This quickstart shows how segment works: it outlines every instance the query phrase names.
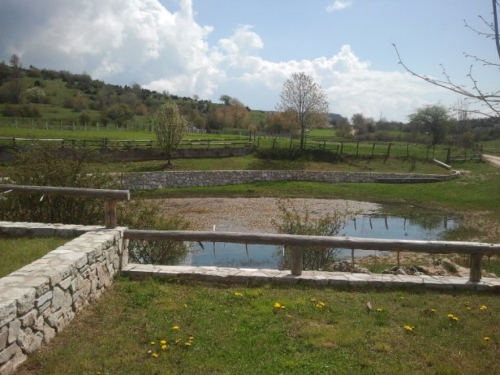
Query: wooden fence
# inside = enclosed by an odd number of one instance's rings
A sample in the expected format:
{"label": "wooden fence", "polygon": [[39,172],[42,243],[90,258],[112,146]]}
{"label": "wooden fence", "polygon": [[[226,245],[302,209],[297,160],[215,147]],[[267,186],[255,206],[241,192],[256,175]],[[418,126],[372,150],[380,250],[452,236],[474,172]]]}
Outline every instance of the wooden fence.
{"label": "wooden fence", "polygon": [[84,197],[98,199],[103,199],[105,202],[105,222],[106,228],[112,228],[116,227],[116,205],[117,201],[128,201],[130,198],[130,194],[129,190],[90,189],[84,188],[53,187],[39,186],[8,185],[0,185],[0,193],[6,194],[10,193],[21,194],[30,194],[53,195],[75,197]]}
{"label": "wooden fence", "polygon": [[[15,148],[27,145],[34,145],[49,144],[59,146],[68,146],[87,149],[97,149],[104,148],[115,149],[138,148],[150,149],[158,147],[158,141],[149,139],[145,140],[119,140],[104,138],[100,140],[90,140],[50,139],[38,139],[11,137],[0,137],[0,146],[2,145]],[[180,142],[179,148],[225,148],[252,147],[253,141],[248,137],[236,137],[232,138],[216,138],[194,139],[185,139]]]}
{"label": "wooden fence", "polygon": [[481,265],[483,255],[488,255],[500,254],[500,244],[491,244],[470,242],[440,241],[391,240],[385,239],[316,236],[252,233],[193,231],[160,231],[138,230],[125,230],[123,238],[133,240],[170,241],[217,242],[251,244],[280,245],[289,246],[292,251],[291,271],[292,275],[301,275],[303,267],[303,247],[316,247],[354,249],[359,250],[376,250],[400,252],[410,252],[440,254],[470,254],[470,282],[479,282],[481,278]]}

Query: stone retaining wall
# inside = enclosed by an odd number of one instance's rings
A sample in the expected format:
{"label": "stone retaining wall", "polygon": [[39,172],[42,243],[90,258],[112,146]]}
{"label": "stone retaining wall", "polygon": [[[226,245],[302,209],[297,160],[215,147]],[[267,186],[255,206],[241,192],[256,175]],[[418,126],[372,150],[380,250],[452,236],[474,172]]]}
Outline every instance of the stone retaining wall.
{"label": "stone retaining wall", "polygon": [[163,188],[178,188],[235,185],[266,181],[303,181],[335,183],[417,183],[447,181],[459,177],[460,173],[456,171],[450,175],[425,174],[346,172],[339,172],[331,171],[319,172],[295,170],[246,170],[244,171],[181,171],[133,173],[126,175],[122,181],[124,189],[137,190],[145,190]]}
{"label": "stone retaining wall", "polygon": [[12,223],[0,222],[0,235],[24,235],[78,237],[61,246],[30,264],[0,279],[0,375],[11,375],[19,365],[26,360],[28,354],[40,348],[41,344],[50,342],[57,333],[61,332],[84,306],[97,299],[113,283],[113,277],[120,269],[123,253],[122,238],[123,228],[107,230],[102,227],[93,227],[73,225],[51,225],[31,223]]}

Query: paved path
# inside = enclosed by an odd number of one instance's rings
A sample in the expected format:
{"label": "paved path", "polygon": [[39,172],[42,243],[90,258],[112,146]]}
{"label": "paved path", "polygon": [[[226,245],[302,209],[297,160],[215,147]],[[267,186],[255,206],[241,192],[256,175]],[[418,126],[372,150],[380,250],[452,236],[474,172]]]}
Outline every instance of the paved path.
{"label": "paved path", "polygon": [[482,155],[482,156],[485,160],[498,167],[500,167],[500,157],[496,156],[488,155]]}
{"label": "paved path", "polygon": [[336,272],[304,271],[301,276],[294,276],[288,271],[282,271],[271,269],[251,269],[216,267],[172,266],[129,264],[122,269],[122,273],[133,278],[151,277],[164,279],[179,278],[217,282],[253,285],[258,284],[284,284],[293,285],[297,284],[319,286],[374,286],[395,287],[418,286],[437,289],[459,289],[500,292],[500,278],[482,278],[480,282],[470,282],[468,277],[432,276],[411,276],[380,274],[371,274]]}

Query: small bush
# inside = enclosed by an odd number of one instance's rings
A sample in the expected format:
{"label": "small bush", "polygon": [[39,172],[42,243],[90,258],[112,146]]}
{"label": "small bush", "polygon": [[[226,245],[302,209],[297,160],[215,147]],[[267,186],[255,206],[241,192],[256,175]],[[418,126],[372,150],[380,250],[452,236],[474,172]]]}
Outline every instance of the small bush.
{"label": "small bush", "polygon": [[[123,225],[133,229],[166,230],[187,230],[189,227],[189,223],[178,216],[172,216],[165,218],[161,216],[159,207],[150,201],[140,199],[134,201],[128,202],[122,205],[119,211],[118,221]],[[129,251],[129,261],[133,263],[150,264],[171,265],[178,264],[188,253],[190,249],[186,243],[181,241],[129,241],[128,247]]]}
{"label": "small bush", "polygon": [[[18,185],[68,187],[112,189],[118,188],[118,183],[114,177],[91,170],[88,162],[92,159],[93,155],[87,151],[70,148],[57,148],[45,145],[35,147],[28,152],[19,152],[15,154],[16,160],[10,176],[10,183]],[[94,225],[104,223],[104,205],[102,200],[94,199],[56,196],[24,195],[11,193],[2,195],[0,202],[0,219],[10,221],[18,221]]]}
{"label": "small bush", "polygon": [[[278,207],[281,212],[280,221],[272,220],[272,223],[279,233],[288,234],[316,236],[337,236],[353,213],[343,212],[337,210],[318,219],[313,219],[308,208],[304,206],[301,213],[297,207],[293,206],[290,202],[278,201]],[[326,268],[337,260],[338,251],[334,248],[314,247],[303,247],[303,270],[317,270]],[[281,269],[289,269],[291,264],[291,252],[294,249],[285,249],[285,255],[282,259],[280,266]]]}

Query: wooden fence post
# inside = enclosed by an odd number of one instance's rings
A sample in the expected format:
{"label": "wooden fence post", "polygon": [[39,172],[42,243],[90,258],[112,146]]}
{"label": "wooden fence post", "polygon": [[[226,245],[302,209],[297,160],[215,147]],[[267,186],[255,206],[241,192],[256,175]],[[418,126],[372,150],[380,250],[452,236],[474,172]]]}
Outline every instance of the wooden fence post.
{"label": "wooden fence post", "polygon": [[106,199],[105,202],[105,225],[108,229],[117,227],[116,226],[116,200],[112,199]]}
{"label": "wooden fence post", "polygon": [[292,247],[291,248],[291,274],[295,276],[299,276],[302,274],[303,266],[303,248],[301,247],[294,246]]}
{"label": "wooden fence post", "polygon": [[482,253],[475,253],[470,255],[470,281],[473,282],[479,282],[481,278],[481,269]]}

